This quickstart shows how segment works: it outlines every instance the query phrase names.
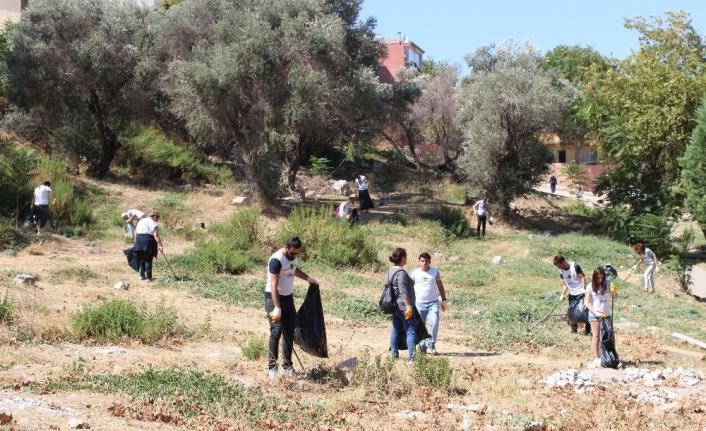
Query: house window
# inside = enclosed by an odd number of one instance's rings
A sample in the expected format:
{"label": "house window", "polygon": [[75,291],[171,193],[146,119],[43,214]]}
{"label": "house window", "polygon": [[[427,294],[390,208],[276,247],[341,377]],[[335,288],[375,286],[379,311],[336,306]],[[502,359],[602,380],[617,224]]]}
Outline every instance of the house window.
{"label": "house window", "polygon": [[413,50],[413,47],[407,46],[404,50],[404,60],[406,66],[413,66],[421,70],[421,54]]}
{"label": "house window", "polygon": [[566,150],[555,150],[555,162],[558,163],[566,163]]}
{"label": "house window", "polygon": [[583,163],[596,163],[598,159],[598,155],[596,150],[597,149],[588,147],[586,148],[581,148],[580,162]]}

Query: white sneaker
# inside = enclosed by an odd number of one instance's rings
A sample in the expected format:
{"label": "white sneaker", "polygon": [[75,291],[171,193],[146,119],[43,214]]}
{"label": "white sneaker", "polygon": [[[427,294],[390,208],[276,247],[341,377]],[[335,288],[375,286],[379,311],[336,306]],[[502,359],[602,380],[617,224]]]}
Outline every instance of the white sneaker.
{"label": "white sneaker", "polygon": [[601,359],[597,358],[595,360],[594,358],[593,364],[597,366],[601,366]]}
{"label": "white sneaker", "polygon": [[282,374],[287,376],[290,377],[297,377],[297,372],[292,368],[283,368],[282,370]]}
{"label": "white sneaker", "polygon": [[427,350],[429,354],[434,355],[438,355],[438,351],[434,348],[436,347],[431,347]]}
{"label": "white sneaker", "polygon": [[272,368],[274,369],[269,369],[268,373],[268,377],[269,379],[273,379],[277,378],[278,374],[278,369],[276,368]]}

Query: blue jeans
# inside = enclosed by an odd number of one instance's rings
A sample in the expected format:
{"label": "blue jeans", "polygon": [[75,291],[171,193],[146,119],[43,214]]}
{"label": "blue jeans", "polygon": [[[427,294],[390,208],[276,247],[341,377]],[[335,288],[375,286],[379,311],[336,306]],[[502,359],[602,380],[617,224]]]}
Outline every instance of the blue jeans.
{"label": "blue jeans", "polygon": [[390,338],[390,350],[393,357],[397,358],[399,355],[399,351],[398,346],[399,338],[403,333],[406,334],[406,339],[408,350],[408,359],[413,360],[414,356],[416,337],[416,316],[413,315],[411,319],[406,320],[403,312],[398,309],[392,314],[392,332]]}
{"label": "blue jeans", "polygon": [[151,280],[152,278],[152,270],[153,264],[152,264],[154,256],[151,253],[143,251],[138,251],[140,258],[139,270],[139,274],[141,278],[145,278]]}
{"label": "blue jeans", "polygon": [[415,305],[420,315],[423,322],[428,323],[429,331],[431,336],[429,339],[420,341],[420,347],[426,346],[428,348],[435,348],[435,344],[437,339],[440,313],[439,302],[438,300],[427,302],[416,302]]}

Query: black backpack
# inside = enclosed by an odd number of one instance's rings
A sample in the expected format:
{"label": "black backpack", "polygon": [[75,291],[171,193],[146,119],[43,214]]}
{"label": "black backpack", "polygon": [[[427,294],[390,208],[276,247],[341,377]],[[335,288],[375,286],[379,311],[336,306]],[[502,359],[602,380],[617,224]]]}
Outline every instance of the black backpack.
{"label": "black backpack", "polygon": [[398,273],[403,270],[397,270],[388,280],[384,288],[379,301],[380,310],[385,314],[392,314],[398,308],[397,299],[394,291],[394,287],[392,281]]}

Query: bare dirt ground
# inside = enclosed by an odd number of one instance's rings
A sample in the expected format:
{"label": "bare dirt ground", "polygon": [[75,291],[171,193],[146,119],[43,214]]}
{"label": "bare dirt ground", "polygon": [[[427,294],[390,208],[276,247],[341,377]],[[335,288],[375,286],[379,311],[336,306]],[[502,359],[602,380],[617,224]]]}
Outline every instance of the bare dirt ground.
{"label": "bare dirt ground", "polygon": [[[677,378],[663,379],[658,388],[672,388],[670,402],[680,403],[671,410],[649,403],[637,404],[621,392],[644,388],[643,381],[621,380],[623,371],[591,370],[589,378],[596,384],[592,391],[579,391],[571,385],[548,387],[538,381],[560,370],[585,368],[580,357],[559,357],[550,351],[514,354],[478,351],[454,342],[464,335],[464,327],[452,321],[444,325],[438,345],[466,390],[448,396],[430,391],[401,405],[396,402],[398,395],[381,399],[370,390],[340,391],[340,385],[323,386],[313,381],[268,380],[265,360],[249,361],[242,356],[240,344],[253,335],[264,337],[269,333],[263,311],[226,305],[218,301],[194,296],[175,282],[166,289],[139,282],[137,275],[126,266],[122,250],[127,245],[118,235],[106,240],[87,242],[51,235],[14,257],[0,255],[0,275],[23,272],[39,275],[39,281],[34,286],[11,286],[11,275],[0,276],[20,308],[14,332],[0,325],[0,413],[12,414],[12,422],[4,426],[14,430],[68,429],[70,419],[80,419],[96,430],[242,429],[190,421],[173,422],[162,414],[158,406],[145,405],[141,419],[125,414],[124,405],[139,401],[88,391],[69,392],[36,391],[46,382],[60,376],[81,357],[94,373],[131,374],[151,365],[166,368],[193,364],[224,376],[238,384],[260,388],[265,394],[328,398],[336,405],[347,426],[320,425],[319,430],[370,429],[506,429],[514,419],[552,412],[558,417],[571,415],[577,429],[609,428],[614,429],[670,429],[685,422],[706,428],[706,382],[703,378],[693,385],[681,384]],[[178,310],[180,322],[190,327],[209,324],[207,336],[167,340],[150,347],[127,341],[118,345],[73,344],[64,340],[64,329],[70,326],[70,315],[84,305],[112,298],[122,298],[152,304],[162,301]],[[330,358],[324,361],[299,353],[306,369],[320,364],[329,369],[369,347],[374,354],[384,354],[388,347],[388,325],[374,325],[352,322],[326,315]],[[558,231],[582,226],[582,220],[563,215],[558,208],[534,197],[517,201],[518,213],[509,221],[502,220],[492,229],[507,230],[521,226]],[[382,197],[385,204],[361,216],[363,223],[379,220],[402,208],[412,212],[440,204],[433,197],[407,194],[377,196],[373,193],[377,205]],[[234,194],[219,195],[197,192],[190,195],[189,203],[200,210],[195,218],[208,224],[224,219],[233,210],[229,203]],[[148,207],[159,194],[146,190],[134,190],[108,184],[104,186],[121,197],[119,208]],[[648,335],[623,343],[625,351],[640,350],[648,366],[652,350],[656,368],[662,368],[654,339]],[[84,281],[53,279],[58,271],[69,268],[86,268],[101,275]],[[190,248],[190,243],[174,235],[165,239],[165,251],[172,256]],[[324,194],[325,186],[321,185],[317,200],[322,204],[337,203],[342,198]],[[111,286],[119,279],[132,284],[127,291],[117,291]],[[301,429],[297,424],[262,426],[274,429]],[[158,260],[157,277],[166,275],[166,267]],[[400,373],[409,373],[409,364],[397,363]],[[420,413],[412,421],[403,412],[407,410]],[[270,214],[276,222],[277,212],[287,213],[288,205]],[[516,429],[549,429],[553,426],[542,423],[535,428]],[[703,365],[694,363],[692,368],[704,370]],[[328,285],[325,277],[319,277],[322,286]],[[483,407],[464,409],[480,403]],[[578,335],[577,342],[587,342]]]}

